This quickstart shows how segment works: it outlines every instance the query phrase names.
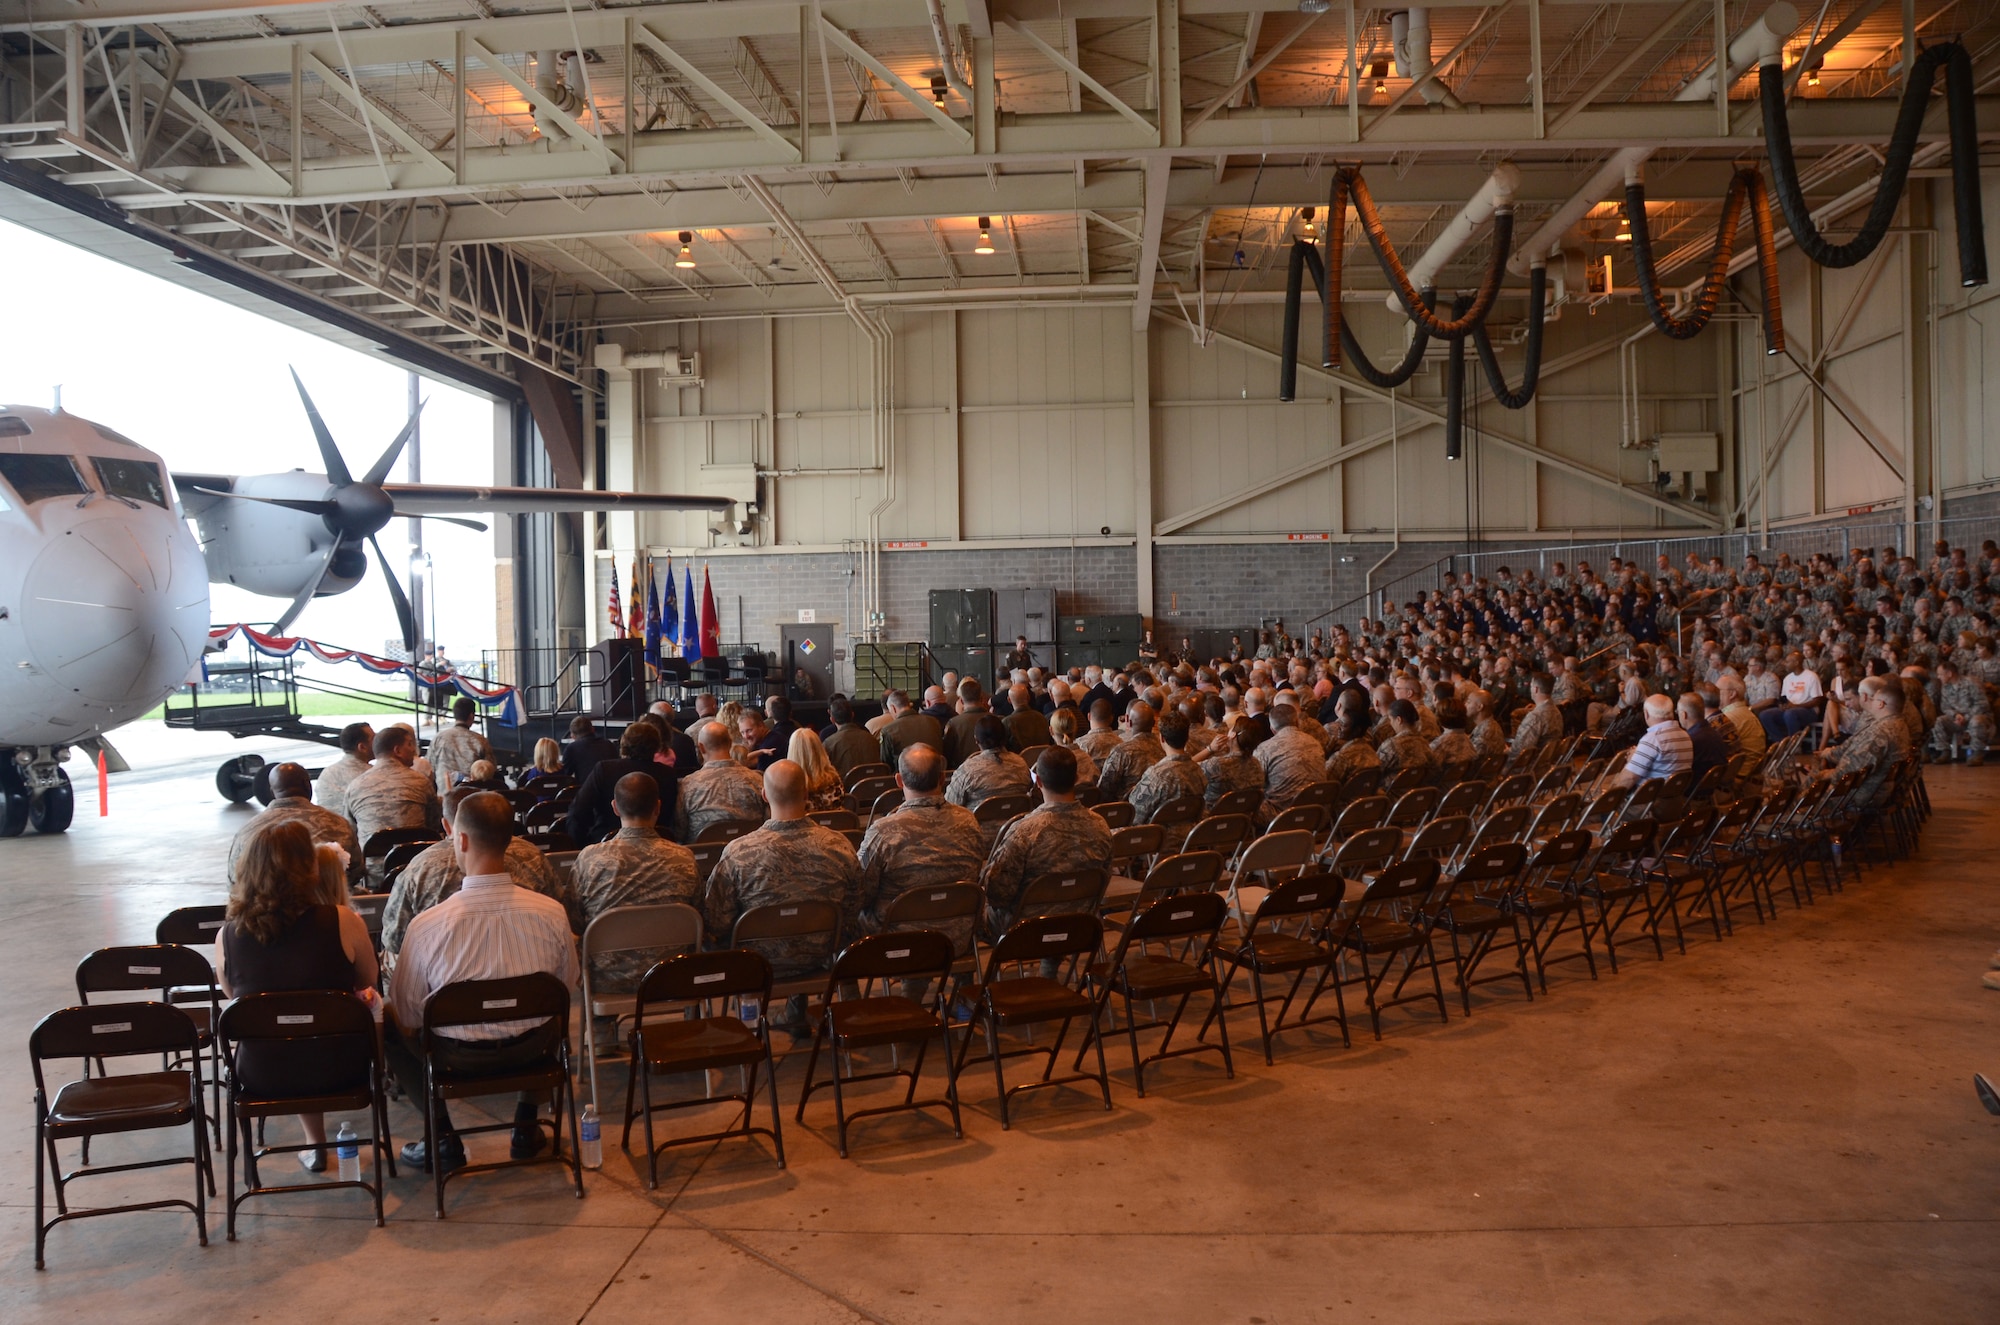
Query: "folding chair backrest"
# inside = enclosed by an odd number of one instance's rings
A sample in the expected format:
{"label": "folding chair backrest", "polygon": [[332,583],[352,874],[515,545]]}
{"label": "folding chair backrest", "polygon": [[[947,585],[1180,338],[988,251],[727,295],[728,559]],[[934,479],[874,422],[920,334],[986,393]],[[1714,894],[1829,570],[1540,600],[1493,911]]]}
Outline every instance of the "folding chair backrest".
{"label": "folding chair backrest", "polygon": [[996,825],[1023,814],[1029,813],[1035,806],[1037,798],[1028,794],[1008,794],[988,797],[974,809],[975,816],[981,825]]}
{"label": "folding chair backrest", "polygon": [[1328,915],[1340,905],[1345,895],[1346,882],[1334,873],[1311,873],[1277,884],[1261,902],[1250,927],[1252,931],[1264,922],[1304,916]]}
{"label": "folding chair backrest", "polygon": [[575,850],[550,850],[544,852],[544,860],[561,881],[573,888],[575,864],[579,852]]}
{"label": "folding chair backrest", "polygon": [[691,844],[689,849],[694,858],[698,879],[705,884],[728,843],[708,841]]}
{"label": "folding chair backrest", "polygon": [[1528,848],[1517,840],[1489,844],[1469,851],[1454,875],[1455,888],[1491,892],[1491,885],[1518,876],[1528,860]]}
{"label": "folding chair backrest", "polygon": [[1393,801],[1397,801],[1410,791],[1422,788],[1428,775],[1428,770],[1412,768],[1399,771],[1381,787],[1381,791]]}
{"label": "folding chair backrest", "polygon": [[1296,793],[1291,803],[1292,807],[1307,806],[1318,806],[1330,817],[1339,799],[1340,787],[1331,782],[1323,780],[1307,784]]}
{"label": "folding chair backrest", "polygon": [[1166,838],[1166,827],[1156,822],[1144,824],[1136,824],[1114,830],[1111,836],[1112,855],[1114,868],[1137,857],[1157,854],[1164,846]]}
{"label": "folding chair backrest", "polygon": [[1312,832],[1301,830],[1287,830],[1264,834],[1247,845],[1237,861],[1236,878],[1243,879],[1262,872],[1303,868],[1311,858],[1315,844]]}
{"label": "folding chair backrest", "polygon": [[1488,809],[1497,809],[1526,799],[1534,786],[1534,778],[1525,773],[1517,773],[1504,778],[1495,785],[1487,805]]}
{"label": "folding chair backrest", "polygon": [[521,1021],[552,1021],[566,1030],[570,1005],[569,989],[554,974],[536,972],[527,975],[490,980],[471,980],[449,983],[431,994],[425,1003],[423,1029],[426,1043],[434,1042],[444,1028]]}
{"label": "folding chair backrest", "polygon": [[1106,871],[1098,869],[1046,873],[1030,880],[1023,890],[1015,908],[1016,916],[1063,914],[1096,914],[1109,878]]}
{"label": "folding chair backrest", "polygon": [[1587,797],[1593,793],[1597,782],[1610,764],[1608,759],[1593,759],[1585,762],[1575,770],[1570,785],[1571,789]]}
{"label": "folding chair backrest", "polygon": [[1215,851],[1193,851],[1165,857],[1156,862],[1143,881],[1142,895],[1164,895],[1176,892],[1213,889],[1220,880],[1225,866],[1224,858]]}
{"label": "folding chair backrest", "polygon": [[1594,838],[1587,830],[1572,829],[1560,832],[1549,838],[1531,858],[1528,869],[1534,877],[1545,882],[1567,879],[1588,855],[1594,843]]}
{"label": "folding chair backrest", "polygon": [[1660,800],[1664,783],[1663,779],[1647,779],[1634,787],[1621,812],[1620,818],[1621,822],[1645,817]]}
{"label": "folding chair backrest", "polygon": [[886,773],[868,777],[854,779],[849,782],[849,806],[858,812],[862,806],[874,806],[885,792],[899,791],[895,777]]}
{"label": "folding chair backrest", "polygon": [[[872,800],[866,802],[869,806],[869,816],[871,820],[883,817],[900,808],[904,800],[904,794],[900,787],[893,785],[893,779],[892,784],[874,796]],[[852,801],[857,806],[863,803],[857,795]]]}
{"label": "folding chair backrest", "polygon": [[890,778],[893,782],[893,770],[885,763],[873,762],[858,765],[849,770],[843,781],[846,789],[851,792],[863,782],[872,778]]}
{"label": "folding chair backrest", "polygon": [[926,976],[947,978],[955,957],[952,941],[945,935],[933,929],[863,936],[842,950],[836,958],[829,979],[827,1001],[832,1002],[842,982],[920,978]]}
{"label": "folding chair backrest", "polygon": [[1308,804],[1295,804],[1276,815],[1266,829],[1267,833],[1278,833],[1300,831],[1316,834],[1326,825],[1327,811],[1323,806]]}
{"label": "folding chair backrest", "polygon": [[754,941],[814,939],[829,961],[837,948],[841,919],[841,907],[831,902],[802,900],[795,902],[774,903],[750,908],[738,916],[730,937],[730,947],[742,947]]}
{"label": "folding chair backrest", "polygon": [[1199,821],[1190,828],[1180,847],[1182,852],[1205,851],[1219,851],[1230,853],[1251,835],[1252,825],[1248,815],[1240,813],[1213,814]]}
{"label": "folding chair backrest", "polygon": [[1529,795],[1529,800],[1538,800],[1555,794],[1567,786],[1571,776],[1571,770],[1567,765],[1559,764],[1541,775]]}
{"label": "folding chair backrest", "polygon": [[1095,955],[1102,946],[1103,929],[1100,921],[1094,916],[1066,914],[1032,917],[1018,921],[994,943],[988,964],[989,977],[1006,965]]}
{"label": "folding chair backrest", "polygon": [[1333,826],[1332,837],[1334,841],[1342,841],[1365,829],[1379,827],[1387,821],[1391,807],[1387,797],[1379,795],[1367,795],[1352,801],[1343,808]]}
{"label": "folding chair backrest", "polygon": [[385,879],[392,880],[411,864],[418,856],[436,843],[427,841],[419,842],[413,841],[399,844],[393,847],[382,857],[381,872]]}
{"label": "folding chair backrest", "polygon": [[1136,808],[1128,801],[1119,800],[1101,802],[1091,808],[1111,829],[1115,830],[1132,825],[1136,819]]}
{"label": "folding chair backrest", "polygon": [[371,937],[380,938],[389,894],[385,893],[360,893],[350,895],[349,905],[361,917]]}
{"label": "folding chair backrest", "polygon": [[762,1002],[768,1001],[773,980],[771,963],[760,953],[740,947],[711,952],[693,952],[673,955],[654,965],[644,976],[638,988],[636,1014],[643,1020],[647,1005],[755,995]]}
{"label": "folding chair backrest", "polygon": [[43,1086],[41,1063],[49,1060],[79,1058],[108,1058],[147,1054],[175,1054],[193,1052],[198,1037],[194,1022],[179,1008],[160,1002],[138,1002],[96,1007],[76,1007],[50,1012],[31,1031],[29,1049],[38,1089]]}
{"label": "folding chair backrest", "polygon": [[437,841],[437,835],[426,826],[384,829],[373,834],[363,846],[364,859],[373,859],[386,855],[394,846],[410,843]]}
{"label": "folding chair backrest", "polygon": [[1467,843],[1473,832],[1471,816],[1463,815],[1434,819],[1417,831],[1404,852],[1406,858],[1431,856],[1443,859],[1451,856]]}
{"label": "folding chair backrest", "polygon": [[1402,828],[1416,828],[1429,819],[1438,806],[1441,794],[1436,787],[1417,787],[1402,794],[1395,802],[1388,819],[1389,823]]}
{"label": "folding chair backrest", "polygon": [[588,923],[582,939],[582,961],[587,976],[593,958],[613,952],[686,948],[698,948],[702,940],[703,928],[700,912],[683,902],[618,906],[602,912]]}
{"label": "folding chair backrest", "polygon": [[1502,808],[1481,820],[1474,841],[1475,847],[1491,842],[1512,841],[1525,835],[1534,813],[1528,805],[1517,804]]}
{"label": "folding chair backrest", "polygon": [[161,944],[173,944],[196,948],[213,948],[218,932],[226,922],[227,905],[207,905],[180,908],[170,913],[156,925],[155,942]]}
{"label": "folding chair backrest", "polygon": [[1045,743],[1024,748],[1019,753],[1024,763],[1032,769],[1043,752],[1052,747]]}
{"label": "folding chair backrest", "polygon": [[1663,780],[1658,795],[1663,798],[1686,799],[1691,795],[1697,779],[1695,772],[1691,769],[1671,775]]}
{"label": "folding chair backrest", "polygon": [[225,1056],[235,1070],[235,1046],[251,1041],[291,1043],[310,1053],[316,1074],[323,1072],[335,1079],[368,1080],[369,1069],[377,1062],[377,1025],[367,1004],[346,991],[288,991],[249,995],[223,1008],[218,1023],[218,1037],[225,1045]]}
{"label": "folding chair backrest", "polygon": [[1136,913],[1127,928],[1121,950],[1135,943],[1184,938],[1196,938],[1216,934],[1228,913],[1228,903],[1223,895],[1215,893],[1194,893],[1165,898]]}
{"label": "folding chair backrest", "polygon": [[696,841],[702,843],[727,843],[757,830],[762,825],[759,821],[747,819],[726,819],[709,824],[697,834]]}
{"label": "folding chair backrest", "polygon": [[1210,817],[1233,815],[1253,816],[1259,812],[1263,798],[1262,792],[1255,788],[1246,788],[1223,794],[1208,811]]}
{"label": "folding chair backrest", "polygon": [[1382,866],[1401,853],[1404,832],[1399,828],[1385,825],[1360,831],[1347,839],[1336,849],[1331,865],[1332,870],[1347,878],[1356,878],[1362,873]]}
{"label": "folding chair backrest", "polygon": [[1441,875],[1441,866],[1437,858],[1426,857],[1401,861],[1382,871],[1363,893],[1356,905],[1355,913],[1357,920],[1364,911],[1381,910],[1399,911],[1426,900],[1437,885]]}
{"label": "folding chair backrest", "polygon": [[181,987],[211,986],[215,980],[214,970],[207,958],[194,948],[176,944],[105,947],[83,958],[74,972],[80,1002],[88,1004],[92,993],[160,991]]}
{"label": "folding chair backrest", "polygon": [[853,810],[843,808],[809,812],[807,817],[814,822],[836,830],[847,830],[861,828],[859,817]]}
{"label": "folding chair backrest", "polygon": [[882,915],[884,930],[935,927],[941,922],[978,917],[984,905],[984,894],[974,883],[953,883],[912,888],[898,895]]}
{"label": "folding chair backrest", "polygon": [[1541,837],[1567,829],[1583,813],[1584,805],[1582,796],[1573,790],[1553,796],[1536,813],[1528,831],[1529,837]]}
{"label": "folding chair backrest", "polygon": [[1613,824],[1629,796],[1627,789],[1613,788],[1600,793],[1590,804],[1583,817],[1583,822],[1607,827]]}
{"label": "folding chair backrest", "polygon": [[1474,780],[1461,782],[1449,789],[1440,801],[1436,811],[1438,817],[1475,813],[1482,808],[1490,794],[1490,786],[1485,782]]}
{"label": "folding chair backrest", "polygon": [[1639,819],[1619,824],[1606,835],[1600,847],[1598,859],[1600,863],[1614,862],[1623,863],[1634,861],[1647,852],[1654,840],[1657,827],[1651,820]]}
{"label": "folding chair backrest", "polygon": [[1342,782],[1338,787],[1337,805],[1348,805],[1357,799],[1378,794],[1382,783],[1382,769],[1378,766],[1358,769]]}
{"label": "folding chair backrest", "polygon": [[1160,826],[1178,826],[1196,823],[1202,816],[1205,802],[1202,796],[1188,795],[1171,799],[1156,809],[1149,822]]}

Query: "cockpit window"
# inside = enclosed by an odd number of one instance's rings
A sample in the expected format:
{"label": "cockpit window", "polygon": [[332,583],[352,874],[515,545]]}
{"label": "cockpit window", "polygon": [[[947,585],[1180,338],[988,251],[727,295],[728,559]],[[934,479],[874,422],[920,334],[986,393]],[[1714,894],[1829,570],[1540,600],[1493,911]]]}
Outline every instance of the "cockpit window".
{"label": "cockpit window", "polygon": [[14,415],[0,415],[0,437],[14,437],[31,435],[32,430],[25,419]]}
{"label": "cockpit window", "polygon": [[159,466],[144,460],[93,457],[92,462],[107,493],[111,495],[167,507],[168,503]]}
{"label": "cockpit window", "polygon": [[90,490],[75,462],[70,456],[61,454],[0,454],[0,478],[11,486],[25,504],[32,504],[55,497],[84,495]]}

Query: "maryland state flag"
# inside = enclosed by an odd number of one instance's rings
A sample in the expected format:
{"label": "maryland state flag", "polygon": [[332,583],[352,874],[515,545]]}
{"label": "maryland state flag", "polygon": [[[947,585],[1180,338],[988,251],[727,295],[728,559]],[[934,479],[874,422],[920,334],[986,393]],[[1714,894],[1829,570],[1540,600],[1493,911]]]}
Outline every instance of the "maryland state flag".
{"label": "maryland state flag", "polygon": [[625,632],[626,638],[643,639],[645,632],[645,609],[644,598],[640,591],[641,576],[638,563],[635,559],[630,580],[632,596]]}
{"label": "maryland state flag", "polygon": [[622,609],[618,577],[616,572],[615,561],[610,566],[611,575],[608,614],[612,637],[622,636],[624,629],[624,615]]}
{"label": "maryland state flag", "polygon": [[708,572],[705,565],[700,622],[700,657],[705,658],[720,658],[719,620]]}

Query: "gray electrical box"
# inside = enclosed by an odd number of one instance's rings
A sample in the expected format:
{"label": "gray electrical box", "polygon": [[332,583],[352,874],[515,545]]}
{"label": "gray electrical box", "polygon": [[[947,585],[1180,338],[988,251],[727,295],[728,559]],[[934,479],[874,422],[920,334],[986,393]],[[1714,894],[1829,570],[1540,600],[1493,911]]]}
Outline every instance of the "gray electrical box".
{"label": "gray electrical box", "polygon": [[995,596],[995,645],[1004,652],[1017,636],[1025,636],[1031,645],[1046,645],[1055,641],[1055,594],[1052,589],[997,589]]}

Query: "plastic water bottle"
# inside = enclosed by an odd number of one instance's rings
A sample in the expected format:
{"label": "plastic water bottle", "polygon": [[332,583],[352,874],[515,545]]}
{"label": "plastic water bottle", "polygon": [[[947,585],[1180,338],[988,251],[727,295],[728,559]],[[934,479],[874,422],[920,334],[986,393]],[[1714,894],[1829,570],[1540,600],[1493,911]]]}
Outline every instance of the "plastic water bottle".
{"label": "plastic water bottle", "polygon": [[358,1182],[360,1178],[358,1139],[351,1123],[343,1121],[335,1138],[339,1180],[345,1182]]}
{"label": "plastic water bottle", "polygon": [[761,1006],[759,1000],[745,997],[740,1001],[739,1010],[740,1015],[745,1025],[755,1032],[759,1025],[761,1017]]}
{"label": "plastic water bottle", "polygon": [[594,1170],[600,1168],[602,1163],[602,1151],[600,1133],[600,1120],[594,1104],[584,1106],[580,1123],[580,1155],[583,1166]]}

